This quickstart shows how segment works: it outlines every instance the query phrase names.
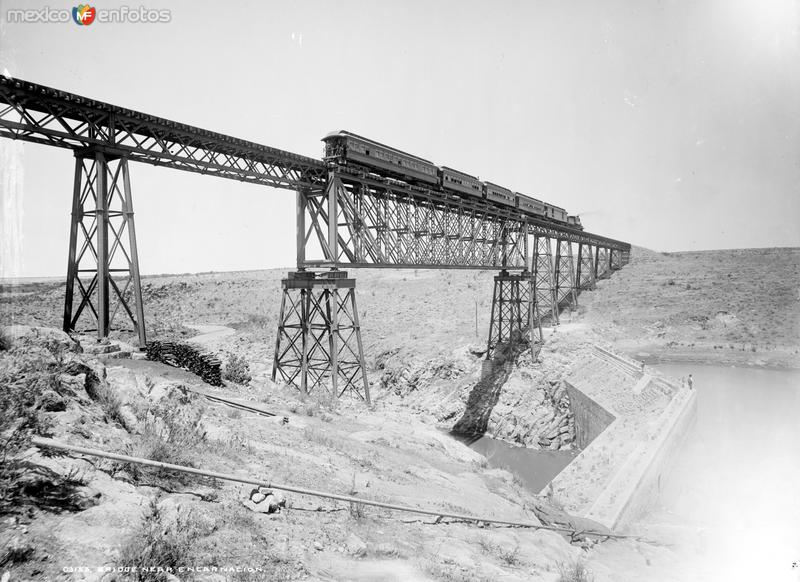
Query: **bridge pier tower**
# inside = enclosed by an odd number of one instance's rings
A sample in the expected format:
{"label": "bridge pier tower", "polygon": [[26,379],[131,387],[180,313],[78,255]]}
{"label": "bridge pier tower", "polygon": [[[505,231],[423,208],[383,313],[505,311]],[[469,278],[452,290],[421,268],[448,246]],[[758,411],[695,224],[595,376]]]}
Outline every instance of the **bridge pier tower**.
{"label": "bridge pier tower", "polygon": [[282,296],[272,374],[272,380],[280,379],[307,394],[317,390],[325,390],[336,400],[348,390],[370,404],[370,397],[355,295],[355,278],[347,278],[347,272],[334,269],[326,272],[302,271],[290,272],[287,278],[282,280]]}
{"label": "bridge pier tower", "polygon": [[555,262],[555,274],[554,272],[556,305],[559,310],[564,306],[571,305],[577,306],[577,296],[575,290],[575,269],[573,257],[572,244],[570,241],[563,239],[557,239],[557,246]]}
{"label": "bridge pier tower", "polygon": [[595,288],[595,267],[591,245],[583,243],[579,243],[576,282],[578,290],[591,290]]}
{"label": "bridge pier tower", "polygon": [[595,253],[595,280],[606,278],[610,273],[610,256],[608,248],[597,246]]}
{"label": "bridge pier tower", "polygon": [[552,325],[556,325],[558,321],[558,310],[555,298],[555,287],[553,279],[554,270],[550,239],[551,238],[537,234],[534,238],[532,265],[534,301],[538,308],[536,313],[537,324],[540,328],[542,323],[549,320]]}
{"label": "bridge pier tower", "polygon": [[146,346],[146,337],[131,189],[127,159],[98,148],[76,151],[66,289],[63,322],[63,331],[74,331],[83,314],[90,313],[95,322],[98,338],[107,337],[115,317],[120,310],[131,321],[141,347]]}
{"label": "bridge pier tower", "polygon": [[621,251],[618,249],[611,249],[609,262],[610,264],[610,269],[612,271],[621,269],[623,265]]}
{"label": "bridge pier tower", "polygon": [[502,270],[499,274],[494,277],[494,289],[487,352],[487,360],[493,356],[498,345],[516,342],[524,342],[531,346],[535,343],[542,341],[541,319],[534,297],[534,280],[531,273],[527,271],[517,274],[509,274],[506,270]]}

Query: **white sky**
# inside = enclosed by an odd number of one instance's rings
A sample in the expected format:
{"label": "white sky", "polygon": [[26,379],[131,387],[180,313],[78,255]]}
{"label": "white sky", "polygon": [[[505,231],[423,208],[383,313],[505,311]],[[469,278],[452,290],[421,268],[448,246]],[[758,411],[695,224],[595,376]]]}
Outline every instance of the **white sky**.
{"label": "white sky", "polygon": [[[147,8],[172,8],[170,24],[7,24],[6,9],[61,4],[4,0],[0,4],[0,62],[13,76],[302,154],[321,157],[321,137],[332,130],[347,129],[579,212],[588,230],[659,250],[778,246],[800,246],[800,3],[794,0],[683,0],[679,1],[471,2],[146,2]],[[294,264],[294,193],[133,163],[132,184],[143,273],[247,269],[286,266]],[[13,274],[27,277],[65,274],[73,162],[71,152],[34,144],[22,145],[21,198],[13,204],[7,139],[1,141],[2,245],[15,249]]]}

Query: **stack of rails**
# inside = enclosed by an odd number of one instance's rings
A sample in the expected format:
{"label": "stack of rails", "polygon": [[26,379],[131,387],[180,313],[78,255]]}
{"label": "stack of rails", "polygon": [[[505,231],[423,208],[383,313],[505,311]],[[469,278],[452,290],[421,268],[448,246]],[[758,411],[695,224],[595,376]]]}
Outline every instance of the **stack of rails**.
{"label": "stack of rails", "polygon": [[195,374],[212,386],[223,386],[222,377],[221,362],[215,355],[201,352],[198,348],[186,343],[174,341],[162,341],[154,340],[147,343],[146,355],[149,360],[161,362],[175,367],[184,368]]}

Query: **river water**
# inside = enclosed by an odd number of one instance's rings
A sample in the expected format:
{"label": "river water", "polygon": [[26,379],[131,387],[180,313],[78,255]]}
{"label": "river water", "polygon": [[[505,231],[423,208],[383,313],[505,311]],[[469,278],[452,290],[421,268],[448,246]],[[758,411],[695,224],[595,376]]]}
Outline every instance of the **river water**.
{"label": "river water", "polygon": [[476,438],[453,435],[457,439],[463,442],[485,457],[490,467],[505,469],[513,473],[530,492],[537,493],[543,488],[565,467],[578,455],[579,451],[557,451],[530,449],[520,446],[515,446],[504,441],[485,436]]}
{"label": "river water", "polygon": [[697,423],[663,484],[659,506],[643,519],[642,525],[652,532],[671,537],[679,557],[692,563],[697,580],[725,581],[800,580],[800,372],[708,366],[664,365],[653,366],[667,375],[680,378],[692,373],[698,397]]}

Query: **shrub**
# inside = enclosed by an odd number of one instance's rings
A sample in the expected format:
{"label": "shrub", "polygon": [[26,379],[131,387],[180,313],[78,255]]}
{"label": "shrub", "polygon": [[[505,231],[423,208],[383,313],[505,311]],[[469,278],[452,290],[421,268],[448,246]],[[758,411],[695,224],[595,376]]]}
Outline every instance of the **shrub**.
{"label": "shrub", "polygon": [[581,559],[577,559],[567,564],[559,564],[558,569],[560,574],[557,582],[591,582],[594,580],[594,576]]}
{"label": "shrub", "polygon": [[[205,536],[193,512],[189,511],[183,515],[178,514],[174,522],[170,523],[159,508],[156,499],[151,499],[149,507],[139,528],[120,548],[119,565],[131,569],[130,579],[140,582],[161,582],[167,579],[164,571],[174,571],[191,563],[192,549],[199,537]],[[149,571],[154,568],[161,568],[163,572]]]}
{"label": "shrub", "polygon": [[104,413],[105,418],[107,422],[118,422],[124,428],[130,432],[133,427],[128,426],[121,412],[122,403],[118,395],[110,388],[104,384],[96,387],[94,391],[98,403],[101,407]]}
{"label": "shrub", "polygon": [[13,342],[12,338],[8,331],[4,328],[0,328],[0,351],[6,351],[11,349]]}
{"label": "shrub", "polygon": [[238,384],[247,385],[252,379],[250,372],[249,365],[243,356],[239,356],[229,352],[224,372],[224,377],[225,379]]}
{"label": "shrub", "polygon": [[[360,520],[366,516],[366,507],[363,503],[350,501],[349,504],[349,514],[353,519]],[[356,488],[356,476],[353,472],[351,487],[349,494],[351,496],[356,496],[358,492]]]}
{"label": "shrub", "polygon": [[506,548],[499,545],[497,549],[499,559],[507,565],[512,566],[519,565],[521,560],[519,555],[520,551],[520,547],[517,542],[512,548]]}
{"label": "shrub", "polygon": [[[193,410],[172,398],[139,413],[140,433],[135,441],[127,447],[126,454],[164,463],[193,467],[196,456],[207,444],[207,435],[202,428],[199,415],[192,415]],[[131,463],[121,463],[117,469],[125,469],[136,483],[165,480],[185,483],[190,479],[189,474]]]}
{"label": "shrub", "polygon": [[58,376],[63,370],[63,365],[54,362],[46,352],[33,352],[22,358],[11,357],[0,379],[0,466],[0,515],[10,513],[21,513],[31,506],[54,512],[79,510],[87,507],[87,502],[79,489],[86,484],[83,477],[74,472],[62,476],[47,467],[32,462],[23,454],[31,446],[30,440],[33,435],[51,436],[52,421],[40,408],[45,393],[59,388]]}

